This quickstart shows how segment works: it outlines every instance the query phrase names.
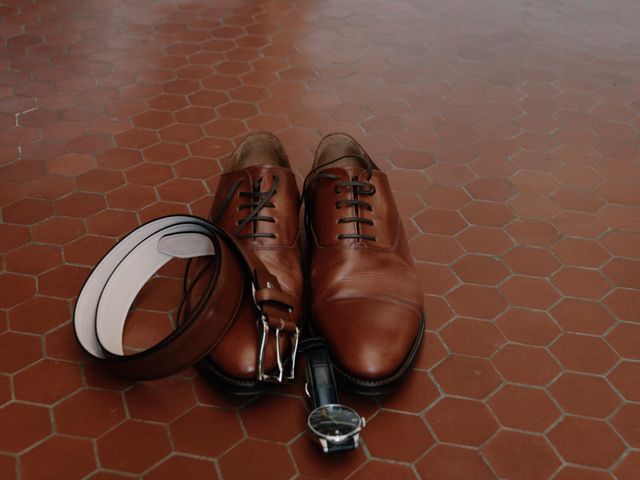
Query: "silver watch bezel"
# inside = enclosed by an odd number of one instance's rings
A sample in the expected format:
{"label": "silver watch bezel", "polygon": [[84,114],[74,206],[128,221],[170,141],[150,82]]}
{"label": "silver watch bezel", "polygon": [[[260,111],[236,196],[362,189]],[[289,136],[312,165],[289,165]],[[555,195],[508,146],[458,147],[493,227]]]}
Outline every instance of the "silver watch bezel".
{"label": "silver watch bezel", "polygon": [[[307,418],[307,429],[318,441],[326,452],[326,445],[323,444],[322,440],[328,443],[339,444],[343,443],[350,439],[358,437],[366,423],[365,419],[356,412],[353,408],[340,404],[326,404],[315,408],[315,409],[310,412]],[[350,411],[359,419],[359,423],[352,431],[347,434],[339,435],[330,435],[319,432],[311,425],[310,419],[317,410],[327,408],[329,407],[339,407]]]}

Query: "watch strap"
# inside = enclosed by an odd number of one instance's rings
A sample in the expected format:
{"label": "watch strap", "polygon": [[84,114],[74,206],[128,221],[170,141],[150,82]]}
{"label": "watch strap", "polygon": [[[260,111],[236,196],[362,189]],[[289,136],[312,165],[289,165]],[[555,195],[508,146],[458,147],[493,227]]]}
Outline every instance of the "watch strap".
{"label": "watch strap", "polygon": [[317,337],[310,337],[301,342],[300,350],[304,353],[306,366],[306,371],[307,387],[310,400],[313,409],[323,405],[334,404],[339,403],[339,396],[332,365],[331,359],[327,345],[324,339]]}

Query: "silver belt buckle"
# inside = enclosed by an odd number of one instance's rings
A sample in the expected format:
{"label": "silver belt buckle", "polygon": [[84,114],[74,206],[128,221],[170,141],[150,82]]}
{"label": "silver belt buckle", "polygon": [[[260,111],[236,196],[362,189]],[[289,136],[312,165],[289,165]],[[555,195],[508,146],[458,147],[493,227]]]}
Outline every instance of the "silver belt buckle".
{"label": "silver belt buckle", "polygon": [[[295,368],[300,332],[299,327],[296,327],[295,331],[291,333],[291,340],[292,346],[291,354],[287,360],[290,362],[290,367],[285,375],[285,366],[286,360],[283,359],[280,344],[281,327],[274,328],[270,326],[266,315],[263,312],[258,322],[259,344],[260,342],[257,368],[259,381],[274,383],[289,383],[293,381],[295,377]],[[269,374],[264,371],[264,359],[267,341],[271,330],[275,331],[276,353],[278,372],[277,374]]]}

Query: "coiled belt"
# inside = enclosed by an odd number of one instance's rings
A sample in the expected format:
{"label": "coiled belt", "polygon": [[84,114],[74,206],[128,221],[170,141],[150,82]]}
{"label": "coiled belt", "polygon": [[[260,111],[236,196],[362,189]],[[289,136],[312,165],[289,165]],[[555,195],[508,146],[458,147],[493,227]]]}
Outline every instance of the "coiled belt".
{"label": "coiled belt", "polygon": [[[299,334],[299,330],[294,321],[293,301],[280,287],[277,279],[251,251],[245,251],[219,227],[198,217],[186,215],[174,215],[153,220],[135,229],[114,246],[95,267],[83,286],[76,304],[73,320],[76,337],[83,348],[95,359],[119,375],[134,380],[148,380],[164,377],[177,372],[201,359],[218,344],[234,321],[239,307],[249,288],[256,307],[258,331],[257,380],[281,382],[293,379]],[[129,355],[124,355],[123,336],[127,315],[136,296],[148,280],[165,264],[173,258],[191,258],[210,257],[213,271],[207,284],[198,292],[200,297],[197,305],[184,315],[173,332],[149,349]],[[276,373],[265,372],[263,365],[267,340],[271,333],[275,337],[278,369]],[[291,346],[290,358],[282,358],[279,338],[285,334],[290,336]]]}

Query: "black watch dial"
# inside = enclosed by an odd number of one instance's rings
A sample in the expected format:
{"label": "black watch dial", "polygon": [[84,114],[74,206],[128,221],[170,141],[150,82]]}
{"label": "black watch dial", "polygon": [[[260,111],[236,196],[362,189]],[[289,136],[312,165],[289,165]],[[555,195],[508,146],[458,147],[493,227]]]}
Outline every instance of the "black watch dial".
{"label": "black watch dial", "polygon": [[319,437],[326,438],[335,441],[340,441],[358,432],[362,426],[362,418],[352,409],[343,405],[323,405],[312,411],[308,419],[308,424],[311,431]]}

